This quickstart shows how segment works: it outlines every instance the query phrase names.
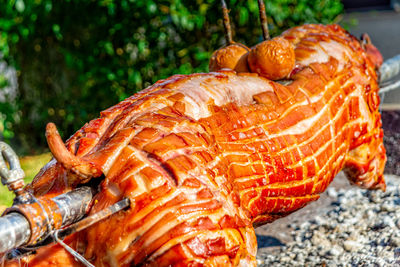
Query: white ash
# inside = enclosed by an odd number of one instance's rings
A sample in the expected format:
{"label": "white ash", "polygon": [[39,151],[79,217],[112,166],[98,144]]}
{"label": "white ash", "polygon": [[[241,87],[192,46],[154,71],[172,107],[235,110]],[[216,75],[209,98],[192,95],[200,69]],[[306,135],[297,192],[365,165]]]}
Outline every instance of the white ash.
{"label": "white ash", "polygon": [[272,252],[259,252],[257,256],[259,266],[400,266],[400,177],[387,177],[387,192],[363,190],[358,188],[344,189],[328,189],[328,196],[334,199],[332,203],[333,209],[324,214],[319,215],[303,223],[293,223],[289,226],[294,241],[288,243]]}

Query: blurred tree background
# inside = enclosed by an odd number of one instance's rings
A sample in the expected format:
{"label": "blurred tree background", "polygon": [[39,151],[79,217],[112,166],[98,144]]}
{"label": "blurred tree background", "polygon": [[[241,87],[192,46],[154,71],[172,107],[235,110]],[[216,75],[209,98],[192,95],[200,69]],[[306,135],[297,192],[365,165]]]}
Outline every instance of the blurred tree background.
{"label": "blurred tree background", "polygon": [[[172,0],[168,1],[138,0],[63,0],[8,0],[0,3],[0,139],[8,139],[19,153],[30,154],[41,152],[47,147],[44,136],[45,124],[50,121],[55,122],[65,139],[91,119],[98,117],[100,111],[120,101],[160,79],[179,73],[184,74],[208,71],[208,59],[214,50],[224,45],[224,33],[220,5],[220,0]],[[340,0],[267,0],[266,7],[271,34],[275,36],[287,28],[306,23],[334,23],[343,10]],[[251,47],[262,39],[259,25],[257,0],[227,0],[234,33],[234,39]]]}

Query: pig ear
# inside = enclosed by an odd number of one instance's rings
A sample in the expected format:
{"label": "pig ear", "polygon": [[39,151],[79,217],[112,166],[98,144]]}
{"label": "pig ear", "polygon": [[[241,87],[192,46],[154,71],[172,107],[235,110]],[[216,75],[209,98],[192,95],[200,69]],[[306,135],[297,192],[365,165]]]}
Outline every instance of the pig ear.
{"label": "pig ear", "polygon": [[75,173],[84,178],[94,177],[98,177],[102,175],[101,169],[96,166],[95,164],[76,156],[69,151],[64,144],[56,127],[54,123],[48,123],[46,127],[46,138],[51,152],[56,160],[62,164],[66,169],[74,171]]}
{"label": "pig ear", "polygon": [[367,33],[363,33],[360,38],[361,44],[364,48],[364,45],[369,44],[371,44],[371,40],[368,34]]}
{"label": "pig ear", "polygon": [[377,69],[381,66],[383,62],[383,58],[381,54],[377,48],[373,45],[369,36],[367,33],[363,33],[360,38],[360,42],[362,47],[365,51],[370,60],[371,60]]}

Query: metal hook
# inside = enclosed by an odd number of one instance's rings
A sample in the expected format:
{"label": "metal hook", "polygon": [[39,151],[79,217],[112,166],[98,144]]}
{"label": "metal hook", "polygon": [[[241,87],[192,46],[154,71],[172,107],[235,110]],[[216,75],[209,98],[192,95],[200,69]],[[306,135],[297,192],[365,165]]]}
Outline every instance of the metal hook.
{"label": "metal hook", "polygon": [[[22,189],[25,185],[23,179],[26,176],[20,165],[18,157],[11,147],[7,144],[3,142],[0,142],[0,170],[1,182],[8,187],[9,190],[14,192],[18,197],[22,193]],[[8,169],[7,162],[10,167]]]}
{"label": "metal hook", "polygon": [[52,235],[55,241],[58,243],[72,255],[86,266],[90,267],[94,266],[81,255],[62,241],[62,238],[71,234],[82,230],[124,209],[130,206],[130,198],[124,198],[124,199],[112,205],[107,208],[84,219],[65,228],[54,231]]}
{"label": "metal hook", "polygon": [[96,267],[93,265],[88,261],[81,255],[69,246],[66,244],[60,239],[58,237],[59,230],[55,230],[57,231],[54,231],[53,236],[56,242],[59,244],[72,255],[78,260],[86,266],[91,267]]}

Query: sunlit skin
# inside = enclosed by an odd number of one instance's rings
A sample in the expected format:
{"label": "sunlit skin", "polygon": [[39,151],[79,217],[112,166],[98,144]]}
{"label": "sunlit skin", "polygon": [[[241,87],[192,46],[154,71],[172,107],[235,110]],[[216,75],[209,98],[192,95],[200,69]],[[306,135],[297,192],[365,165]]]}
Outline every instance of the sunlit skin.
{"label": "sunlit skin", "polygon": [[277,37],[270,40],[267,40],[253,47],[249,53],[248,58],[248,63],[251,71],[271,80],[278,80],[282,79],[287,78],[293,69],[295,64],[295,54],[293,45],[287,40],[283,37]]}
{"label": "sunlit skin", "polygon": [[[96,266],[256,266],[257,243],[254,228],[289,214],[318,199],[338,172],[343,169],[352,183],[368,189],[385,189],[383,170],[386,159],[383,145],[376,69],[379,65],[379,56],[374,49],[364,49],[359,41],[337,25],[305,25],[285,31],[278,40],[282,46],[294,51],[294,65],[289,51],[289,61],[283,72],[277,71],[269,65],[272,61],[258,58],[254,61],[263,71],[238,73],[232,70],[190,75],[176,75],[160,81],[101,113],[100,118],[88,122],[63,145],[53,124],[47,126],[47,140],[55,158],[47,164],[28,187],[37,196],[51,197],[75,188],[81,184],[101,179],[98,191],[89,214],[93,214],[126,197],[131,199],[130,208],[112,216],[69,238],[66,242]],[[82,266],[57,244],[39,250],[37,254],[22,259],[23,266]],[[290,80],[286,86],[272,80],[282,78]],[[5,267],[16,263],[6,262]],[[286,66],[284,59],[280,64]],[[264,55],[256,52],[255,56]]]}
{"label": "sunlit skin", "polygon": [[234,43],[219,49],[214,52],[210,60],[209,67],[209,71],[216,71],[224,69],[228,69],[236,71],[238,73],[245,72],[249,72],[247,60],[248,53],[250,49],[243,45],[238,43]]}

